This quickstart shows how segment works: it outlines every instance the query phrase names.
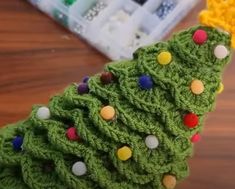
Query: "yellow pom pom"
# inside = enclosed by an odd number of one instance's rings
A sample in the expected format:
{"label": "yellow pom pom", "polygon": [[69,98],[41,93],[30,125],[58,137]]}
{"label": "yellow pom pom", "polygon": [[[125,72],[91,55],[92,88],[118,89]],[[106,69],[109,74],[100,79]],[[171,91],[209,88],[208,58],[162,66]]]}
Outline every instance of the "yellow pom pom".
{"label": "yellow pom pom", "polygon": [[112,120],[115,116],[116,112],[115,114],[115,109],[111,106],[106,106],[102,108],[100,112],[101,117],[105,120]]}
{"label": "yellow pom pom", "polygon": [[171,53],[167,51],[165,51],[161,52],[159,55],[158,53],[157,59],[158,63],[162,65],[166,65],[170,63],[172,61],[172,57]]}
{"label": "yellow pom pom", "polygon": [[165,175],[163,178],[162,182],[165,188],[168,189],[174,189],[176,185],[177,181],[175,176],[171,175]]}
{"label": "yellow pom pom", "polygon": [[217,91],[218,94],[220,94],[224,91],[224,87],[223,83],[220,83],[219,87]]}
{"label": "yellow pom pom", "polygon": [[193,80],[191,84],[191,89],[192,93],[197,94],[195,95],[199,95],[204,92],[204,85],[202,81],[200,80]]}
{"label": "yellow pom pom", "polygon": [[131,158],[132,156],[132,150],[127,146],[123,146],[123,147],[118,149],[117,154],[118,158],[123,161],[125,161]]}

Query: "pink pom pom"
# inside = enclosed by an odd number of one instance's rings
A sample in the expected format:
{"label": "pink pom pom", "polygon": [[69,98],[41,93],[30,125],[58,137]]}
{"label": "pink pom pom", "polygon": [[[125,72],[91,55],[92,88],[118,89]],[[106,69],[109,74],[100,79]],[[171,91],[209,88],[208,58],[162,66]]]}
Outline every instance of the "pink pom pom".
{"label": "pink pom pom", "polygon": [[66,135],[68,139],[73,141],[80,140],[80,137],[78,135],[75,127],[70,127],[68,130],[67,128]]}
{"label": "pink pom pom", "polygon": [[201,137],[198,133],[194,135],[191,137],[191,142],[194,143],[199,142],[201,138]]}
{"label": "pink pom pom", "polygon": [[193,40],[196,44],[201,45],[205,43],[207,41],[208,37],[207,32],[203,30],[199,29],[197,30],[196,30],[193,36]]}

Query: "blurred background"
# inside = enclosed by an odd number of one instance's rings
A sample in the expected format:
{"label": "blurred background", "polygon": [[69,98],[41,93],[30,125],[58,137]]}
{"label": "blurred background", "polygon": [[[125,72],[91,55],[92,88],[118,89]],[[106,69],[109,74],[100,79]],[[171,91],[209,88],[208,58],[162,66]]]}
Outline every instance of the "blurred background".
{"label": "blurred background", "polygon": [[[64,87],[73,82],[79,82],[85,75],[92,75],[98,72],[102,71],[104,64],[111,60],[80,38],[79,38],[35,8],[25,0],[1,0],[0,3],[0,126],[25,118],[31,111],[32,104],[46,104],[51,96],[62,91]],[[194,158],[190,160],[191,174],[189,178],[178,186],[177,189],[222,189],[234,189],[235,187],[235,125],[235,58],[226,70],[224,74],[224,79],[225,91],[217,98],[217,107],[214,112],[209,114],[205,124],[205,127],[201,142],[195,145],[195,154]],[[198,23],[197,17],[200,10],[205,9],[206,5],[206,1],[200,0],[197,4],[184,19],[177,24],[165,38],[170,37],[173,32],[190,27]]]}

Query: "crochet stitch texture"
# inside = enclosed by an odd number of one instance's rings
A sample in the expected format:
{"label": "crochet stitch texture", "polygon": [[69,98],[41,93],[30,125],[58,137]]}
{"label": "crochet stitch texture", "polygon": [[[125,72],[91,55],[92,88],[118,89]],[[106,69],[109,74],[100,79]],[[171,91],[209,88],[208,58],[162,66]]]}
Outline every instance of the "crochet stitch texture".
{"label": "crochet stitch texture", "polygon": [[[170,40],[138,49],[134,54],[133,60],[120,61],[107,64],[104,71],[112,73],[114,77],[113,82],[103,84],[100,79],[100,74],[93,76],[88,80],[89,92],[81,94],[78,93],[78,88],[76,84],[72,84],[65,89],[64,93],[52,97],[48,105],[51,117],[45,118],[38,116],[38,111],[41,106],[34,106],[31,115],[25,120],[0,130],[0,189],[112,189],[171,189],[175,186],[174,177],[178,182],[188,177],[189,171],[187,160],[193,154],[193,146],[191,137],[202,131],[205,114],[213,110],[218,89],[221,84],[221,76],[225,66],[231,59],[231,37],[225,33],[213,28],[202,26],[196,26],[174,35]],[[194,43],[192,36],[199,29],[204,30],[209,37],[202,46]],[[143,75],[147,75],[152,79],[153,85],[151,89],[144,89],[139,86],[138,79]],[[87,169],[86,173],[78,176],[72,171],[72,167],[77,161],[84,162]],[[228,55],[222,59],[218,59],[214,53],[214,48],[218,45],[224,45],[228,50]],[[148,135],[156,136],[160,144],[152,150],[146,145],[145,140]],[[76,140],[71,140],[66,136],[66,132],[70,127],[75,127],[80,139]],[[105,119],[101,112],[102,108],[108,105],[115,109],[115,117],[109,111],[106,118],[111,115],[111,119]],[[161,52],[170,52],[171,56],[167,56],[168,64],[162,65],[157,58]],[[23,137],[23,143],[21,149],[15,150],[12,142],[16,136]],[[190,89],[191,84],[195,79],[200,80],[204,85],[196,84],[196,88]],[[195,94],[191,91],[197,91],[198,85],[204,90],[199,94]],[[191,113],[188,118],[183,117]],[[120,155],[116,152],[120,149]]]}

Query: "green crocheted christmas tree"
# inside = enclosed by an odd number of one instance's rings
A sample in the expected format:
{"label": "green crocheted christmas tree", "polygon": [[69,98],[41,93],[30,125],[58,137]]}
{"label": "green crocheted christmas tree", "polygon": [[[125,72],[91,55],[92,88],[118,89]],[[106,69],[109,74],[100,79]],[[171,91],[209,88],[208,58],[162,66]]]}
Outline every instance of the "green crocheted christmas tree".
{"label": "green crocheted christmas tree", "polygon": [[151,46],[140,48],[134,54],[133,60],[114,62],[106,65],[104,72],[86,79],[80,84],[73,84],[66,88],[64,92],[51,98],[48,106],[34,106],[31,114],[28,119],[6,127],[0,131],[0,189],[110,189],[173,189],[177,183],[188,176],[189,170],[187,160],[193,153],[193,144],[199,140],[205,114],[213,110],[217,93],[222,90],[221,77],[224,68],[231,58],[231,38],[228,34],[213,28],[202,26],[197,26],[176,34],[166,42],[160,42]]}

